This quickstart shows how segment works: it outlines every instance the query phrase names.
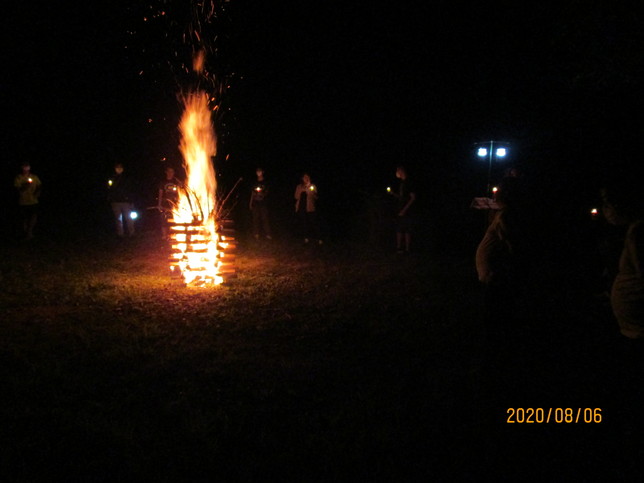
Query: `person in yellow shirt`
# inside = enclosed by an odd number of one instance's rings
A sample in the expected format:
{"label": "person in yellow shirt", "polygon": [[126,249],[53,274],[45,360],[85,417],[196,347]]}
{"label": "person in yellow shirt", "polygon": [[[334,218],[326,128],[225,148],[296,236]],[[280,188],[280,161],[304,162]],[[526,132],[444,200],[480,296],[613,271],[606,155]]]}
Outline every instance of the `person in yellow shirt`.
{"label": "person in yellow shirt", "polygon": [[27,240],[33,239],[33,233],[38,217],[39,199],[42,184],[38,176],[32,173],[30,163],[26,162],[21,165],[22,169],[21,173],[14,179],[14,185],[20,195],[18,200],[21,220],[22,220],[23,232]]}

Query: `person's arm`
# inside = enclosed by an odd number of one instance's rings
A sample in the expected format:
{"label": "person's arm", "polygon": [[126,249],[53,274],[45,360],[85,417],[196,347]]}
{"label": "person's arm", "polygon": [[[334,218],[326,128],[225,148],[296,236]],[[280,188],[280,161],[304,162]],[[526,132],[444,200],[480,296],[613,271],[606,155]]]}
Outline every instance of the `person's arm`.
{"label": "person's arm", "polygon": [[40,196],[42,188],[42,184],[39,178],[34,176],[34,195],[37,199]]}
{"label": "person's arm", "polygon": [[399,216],[404,216],[407,211],[411,205],[412,205],[416,198],[416,197],[415,193],[411,192],[409,195],[409,200],[401,210],[400,209]]}
{"label": "person's arm", "polygon": [[19,175],[15,178],[14,182],[14,186],[20,191],[25,191],[29,186],[28,178],[23,176],[24,175]]}
{"label": "person's arm", "polygon": [[499,225],[500,221],[497,217],[488,227],[482,239],[477,248],[475,258],[475,263],[479,281],[485,284],[488,284],[493,281],[495,274],[495,265],[498,265],[497,257],[499,252],[502,248],[503,243],[500,238],[499,229]]}

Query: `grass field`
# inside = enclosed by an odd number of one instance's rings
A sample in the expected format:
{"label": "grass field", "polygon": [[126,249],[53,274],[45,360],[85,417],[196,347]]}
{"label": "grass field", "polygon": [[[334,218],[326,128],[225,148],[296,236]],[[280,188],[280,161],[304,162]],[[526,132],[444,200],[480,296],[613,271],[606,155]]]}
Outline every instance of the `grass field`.
{"label": "grass field", "polygon": [[[241,243],[237,259],[238,277],[218,288],[190,289],[173,284],[168,275],[166,248],[149,234],[126,242],[93,238],[71,242],[37,240],[31,244],[8,243],[2,248],[0,349],[3,481],[123,481],[318,480],[363,481],[378,480],[403,481],[450,475],[476,480],[499,467],[509,476],[546,461],[590,462],[603,460],[626,467],[631,454],[595,449],[621,434],[608,413],[604,425],[506,425],[506,405],[485,387],[481,362],[484,344],[480,295],[470,254],[446,254],[430,248],[404,258],[364,244],[329,243],[320,247],[305,247],[287,240],[261,244]],[[610,344],[603,345],[601,304],[587,305],[586,293],[572,285],[568,290],[543,289],[533,346],[507,375],[515,406],[602,406],[610,378]]]}

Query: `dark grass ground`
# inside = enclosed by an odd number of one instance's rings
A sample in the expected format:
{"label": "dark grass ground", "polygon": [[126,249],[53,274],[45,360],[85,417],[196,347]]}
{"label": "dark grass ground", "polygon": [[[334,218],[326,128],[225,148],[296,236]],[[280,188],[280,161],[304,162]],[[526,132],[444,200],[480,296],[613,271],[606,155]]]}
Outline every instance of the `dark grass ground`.
{"label": "dark grass ground", "polygon": [[[331,241],[321,247],[305,247],[288,238],[267,243],[240,242],[237,279],[215,289],[187,289],[170,283],[164,249],[151,232],[126,242],[91,236],[73,241],[40,238],[29,244],[6,242],[1,249],[0,397],[2,420],[0,461],[3,481],[186,481],[257,480],[411,481],[437,477],[474,480],[550,476],[580,480],[601,470],[624,476],[637,469],[639,454],[620,409],[619,346],[607,304],[593,294],[576,262],[564,263],[548,257],[538,265],[536,292],[526,300],[521,317],[529,322],[525,338],[507,366],[490,372],[486,364],[480,289],[476,280],[471,251],[421,245],[415,254],[401,258],[376,245]],[[507,407],[602,407],[601,424],[506,424]]]}

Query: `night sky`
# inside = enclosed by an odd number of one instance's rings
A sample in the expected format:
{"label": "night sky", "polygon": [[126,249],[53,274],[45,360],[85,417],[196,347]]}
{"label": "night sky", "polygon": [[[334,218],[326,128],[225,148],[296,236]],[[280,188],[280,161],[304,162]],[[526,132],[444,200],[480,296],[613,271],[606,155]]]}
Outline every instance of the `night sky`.
{"label": "night sky", "polygon": [[[637,165],[640,134],[643,130],[644,33],[641,16],[625,2],[562,1],[555,7],[538,2],[466,3],[447,1],[407,2],[251,2],[240,0],[214,3],[214,15],[206,16],[210,1],[201,10],[194,1],[80,2],[75,6],[29,2],[4,8],[1,91],[4,126],[2,133],[2,202],[15,203],[11,180],[26,157],[45,185],[42,203],[83,217],[102,208],[104,183],[115,161],[122,161],[140,181],[142,203],[155,196],[152,188],[167,162],[179,165],[177,126],[181,110],[176,94],[197,84],[221,93],[219,114],[214,118],[220,140],[216,166],[224,188],[240,177],[251,179],[255,165],[263,165],[280,193],[289,198],[301,172],[309,171],[321,190],[335,198],[327,206],[336,212],[359,196],[371,196],[393,182],[395,164],[405,164],[422,184],[421,198],[434,208],[467,207],[471,197],[484,194],[487,166],[475,156],[474,143],[492,139],[510,142],[511,153],[504,165],[495,165],[495,177],[511,164],[518,164],[537,185],[545,186],[563,203],[590,203],[604,173]],[[209,53],[207,82],[185,71],[195,44],[195,25]]]}

